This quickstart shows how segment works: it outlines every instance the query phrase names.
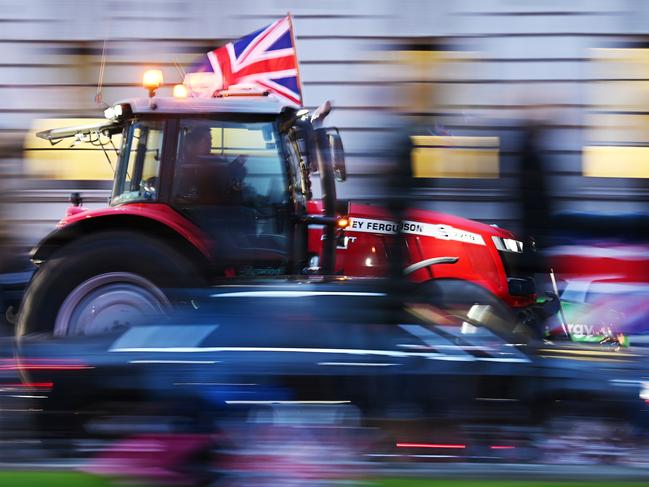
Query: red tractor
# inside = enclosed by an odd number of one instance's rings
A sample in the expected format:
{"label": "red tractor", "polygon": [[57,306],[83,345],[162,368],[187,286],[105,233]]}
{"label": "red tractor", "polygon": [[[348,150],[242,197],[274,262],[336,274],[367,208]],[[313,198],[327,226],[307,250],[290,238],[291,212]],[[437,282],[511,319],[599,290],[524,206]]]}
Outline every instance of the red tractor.
{"label": "red tractor", "polygon": [[[54,143],[70,137],[101,146],[109,159],[116,157],[114,184],[109,207],[86,211],[76,199],[53,233],[44,238],[33,252],[32,260],[38,267],[25,294],[19,315],[18,334],[51,333],[61,336],[99,333],[130,324],[141,315],[168,311],[178,305],[192,306],[184,290],[250,277],[265,279],[315,274],[372,277],[386,276],[389,266],[389,242],[398,234],[404,238],[408,251],[404,273],[421,286],[430,286],[431,299],[451,296],[469,316],[473,305],[490,305],[504,313],[516,312],[524,320],[539,313],[533,279],[516,273],[516,259],[523,255],[523,244],[505,230],[453,216],[414,209],[398,224],[384,208],[353,203],[342,205],[336,199],[336,179],[345,180],[344,156],[338,130],[321,127],[330,107],[325,104],[313,113],[288,107],[267,96],[226,96],[210,99],[157,97],[126,100],[105,110],[106,120],[96,125],[48,130],[37,135]],[[313,200],[310,174],[319,171],[322,200]],[[112,146],[114,137],[121,134],[121,147]]]}

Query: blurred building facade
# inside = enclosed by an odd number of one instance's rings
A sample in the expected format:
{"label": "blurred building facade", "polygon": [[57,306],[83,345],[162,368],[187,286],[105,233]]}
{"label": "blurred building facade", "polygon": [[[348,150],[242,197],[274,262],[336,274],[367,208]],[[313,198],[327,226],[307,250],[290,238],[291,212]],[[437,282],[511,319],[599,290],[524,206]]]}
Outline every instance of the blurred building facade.
{"label": "blurred building facade", "polygon": [[82,190],[88,206],[105,204],[111,186],[82,165],[72,177],[65,169],[65,157],[53,157],[49,150],[24,143],[35,121],[47,118],[73,119],[102,116],[102,109],[95,101],[103,53],[106,59],[102,98],[107,102],[145,94],[139,83],[145,67],[162,67],[168,85],[182,80],[178,66],[187,66],[196,56],[291,12],[294,17],[305,103],[311,109],[327,99],[335,101],[330,123],[339,126],[346,146],[349,181],[340,187],[341,198],[376,199],[376,178],[386,163],[386,143],[406,118],[431,127],[419,150],[416,163],[421,170],[415,194],[417,204],[481,220],[515,226],[519,218],[516,208],[517,132],[526,119],[540,120],[544,129],[542,150],[551,198],[561,208],[594,211],[641,211],[649,196],[649,129],[649,3],[641,0],[552,0],[538,1],[494,0],[418,1],[364,0],[344,1],[244,0],[237,2],[214,0],[107,0],[98,5],[80,1],[0,0],[0,145],[4,190],[12,205],[3,220],[28,242],[40,237],[62,216],[70,191]]}

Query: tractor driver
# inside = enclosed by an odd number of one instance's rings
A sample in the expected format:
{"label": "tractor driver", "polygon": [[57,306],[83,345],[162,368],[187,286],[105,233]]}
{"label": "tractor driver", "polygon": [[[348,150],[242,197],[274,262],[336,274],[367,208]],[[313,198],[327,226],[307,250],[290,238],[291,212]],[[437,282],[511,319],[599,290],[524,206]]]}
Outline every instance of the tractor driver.
{"label": "tractor driver", "polygon": [[211,132],[209,127],[200,126],[194,128],[186,134],[183,153],[183,165],[191,167],[190,174],[189,192],[199,204],[215,204],[229,206],[240,206],[245,204],[244,200],[250,200],[250,189],[245,182],[248,172],[246,166],[247,154],[240,154],[228,162],[229,158],[211,154],[212,144]]}
{"label": "tractor driver", "polygon": [[185,202],[194,205],[210,205],[222,203],[219,198],[223,194],[219,190],[218,171],[218,164],[210,159],[212,144],[210,126],[197,126],[186,132],[183,142],[182,151],[182,159],[178,168],[179,174],[179,196]]}
{"label": "tractor driver", "polygon": [[211,132],[209,127],[198,126],[194,128],[186,134],[184,144],[184,158],[185,162],[197,162],[197,159],[210,154],[212,145],[211,140]]}

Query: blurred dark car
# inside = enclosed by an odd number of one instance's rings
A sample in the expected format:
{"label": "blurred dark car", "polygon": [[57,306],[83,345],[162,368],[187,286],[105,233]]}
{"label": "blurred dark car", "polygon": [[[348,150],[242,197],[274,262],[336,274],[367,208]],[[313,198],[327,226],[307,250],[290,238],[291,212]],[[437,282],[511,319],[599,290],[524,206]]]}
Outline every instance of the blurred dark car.
{"label": "blurred dark car", "polygon": [[[317,429],[317,448],[346,447],[344,459],[393,458],[520,460],[581,448],[580,444],[601,444],[612,456],[618,442],[640,444],[648,412],[643,398],[646,357],[613,348],[583,346],[569,342],[555,344],[537,340],[534,333],[517,325],[489,319],[489,310],[477,304],[468,317],[453,316],[451,302],[441,309],[410,295],[404,308],[396,304],[375,279],[353,283],[342,280],[314,285],[310,281],[216,287],[206,290],[202,298],[192,301],[192,311],[102,336],[56,338],[28,337],[21,341],[14,369],[22,378],[21,391],[30,390],[39,411],[34,419],[41,434],[52,441],[103,440],[104,444],[140,435],[198,435],[198,444],[235,451],[241,468],[242,445],[261,445],[270,427],[273,431],[272,456],[277,454],[277,445],[296,440],[296,432]],[[570,447],[552,445],[548,432],[555,438],[579,428],[583,438]]]}

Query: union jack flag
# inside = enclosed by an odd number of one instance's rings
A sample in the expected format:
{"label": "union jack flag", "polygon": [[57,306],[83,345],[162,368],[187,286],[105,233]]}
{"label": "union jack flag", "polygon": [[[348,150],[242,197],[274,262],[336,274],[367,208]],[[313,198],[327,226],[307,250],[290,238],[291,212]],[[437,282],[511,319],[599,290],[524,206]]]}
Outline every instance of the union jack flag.
{"label": "union jack flag", "polygon": [[261,29],[207,53],[202,60],[191,67],[186,75],[183,83],[187,86],[192,96],[199,97],[214,97],[221,91],[233,85],[256,85],[298,106],[302,106],[302,96],[299,80],[297,56],[293,38],[291,17],[287,16]]}

